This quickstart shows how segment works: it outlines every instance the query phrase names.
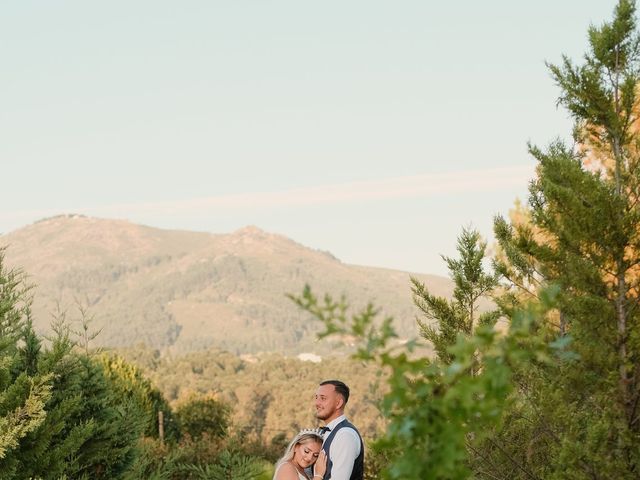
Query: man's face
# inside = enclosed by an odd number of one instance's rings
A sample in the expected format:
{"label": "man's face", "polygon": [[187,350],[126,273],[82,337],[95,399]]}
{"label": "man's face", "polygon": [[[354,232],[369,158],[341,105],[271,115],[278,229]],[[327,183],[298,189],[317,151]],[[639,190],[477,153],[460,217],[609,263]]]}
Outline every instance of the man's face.
{"label": "man's face", "polygon": [[343,403],[343,397],[335,391],[335,386],[330,384],[328,384],[319,386],[316,392],[315,399],[316,415],[319,420],[330,421],[339,416]]}

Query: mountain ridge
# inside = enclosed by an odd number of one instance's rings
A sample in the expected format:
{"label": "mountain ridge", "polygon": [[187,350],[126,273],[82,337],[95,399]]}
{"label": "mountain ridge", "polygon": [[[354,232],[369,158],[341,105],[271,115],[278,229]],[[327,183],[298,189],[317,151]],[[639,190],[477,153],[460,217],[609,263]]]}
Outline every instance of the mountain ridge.
{"label": "mountain ridge", "polygon": [[415,314],[409,284],[410,275],[419,278],[436,294],[450,296],[452,282],[441,277],[383,268],[344,264],[329,252],[309,248],[285,236],[250,225],[227,234],[159,229],[122,220],[102,219],[71,214],[47,218],[0,236],[0,246],[6,246],[5,258],[8,265],[22,268],[37,286],[33,305],[34,324],[39,332],[47,332],[56,305],[62,305],[70,320],[78,316],[78,306],[86,310],[94,320],[92,327],[103,331],[96,340],[100,346],[126,347],[139,343],[171,353],[183,353],[210,348],[222,348],[238,354],[276,351],[287,354],[324,351],[342,351],[334,345],[319,344],[315,338],[320,325],[299,309],[285,294],[298,294],[307,283],[319,294],[344,295],[357,308],[372,302],[387,315],[394,316],[401,336],[416,335]]}

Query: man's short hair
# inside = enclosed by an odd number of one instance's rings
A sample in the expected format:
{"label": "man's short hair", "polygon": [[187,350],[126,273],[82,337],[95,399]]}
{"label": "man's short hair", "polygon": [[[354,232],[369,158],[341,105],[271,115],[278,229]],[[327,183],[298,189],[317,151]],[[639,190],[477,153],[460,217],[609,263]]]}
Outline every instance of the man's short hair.
{"label": "man's short hair", "polygon": [[350,393],[350,389],[344,382],[337,380],[327,380],[318,384],[321,386],[329,384],[335,386],[335,391],[343,397],[345,406],[348,401]]}

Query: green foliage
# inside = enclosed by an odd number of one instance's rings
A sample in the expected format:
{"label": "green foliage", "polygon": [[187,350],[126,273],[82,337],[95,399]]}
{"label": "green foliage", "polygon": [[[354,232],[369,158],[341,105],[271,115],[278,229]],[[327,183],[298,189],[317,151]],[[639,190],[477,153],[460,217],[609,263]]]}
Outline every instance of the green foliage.
{"label": "green foliage", "polygon": [[199,439],[205,434],[211,437],[221,438],[227,435],[229,424],[230,407],[222,402],[210,396],[195,396],[195,394],[177,406],[175,414],[183,433],[189,435],[195,440]]}
{"label": "green foliage", "polygon": [[[20,271],[6,270],[0,249],[0,478],[9,480],[122,479],[256,478],[267,474],[263,464],[237,449],[229,450],[230,443],[223,439],[227,432],[230,410],[227,405],[207,396],[193,397],[178,408],[178,414],[189,434],[178,444],[178,429],[169,405],[138,368],[116,356],[92,352],[88,345],[93,336],[84,320],[80,345],[71,340],[71,330],[63,312],[56,318],[48,347],[44,347],[32,326],[29,291]],[[157,411],[165,414],[165,442],[142,435],[157,436]]]}
{"label": "green foliage", "polygon": [[172,410],[158,389],[145,377],[140,369],[120,356],[108,353],[104,353],[97,358],[100,363],[115,392],[119,396],[122,403],[129,401],[135,402],[137,410],[143,414],[141,419],[145,425],[143,433],[147,436],[159,437],[159,412],[162,412],[164,432],[166,440],[176,440],[179,436],[179,427],[174,418]]}
{"label": "green foliage", "polygon": [[[512,374],[514,366],[547,358],[553,349],[533,334],[537,320],[552,301],[547,298],[542,306],[533,305],[515,317],[510,332],[502,338],[489,326],[481,326],[470,336],[459,335],[451,350],[454,360],[450,365],[439,361],[430,362],[419,356],[410,356],[411,350],[390,344],[395,335],[389,318],[378,324],[375,309],[369,308],[351,317],[347,316],[344,301],[336,302],[327,295],[321,303],[307,286],[300,297],[293,297],[297,304],[320,320],[326,328],[321,335],[348,334],[362,339],[356,357],[369,361],[374,361],[391,374],[388,380],[390,390],[382,404],[382,412],[389,421],[387,431],[378,442],[378,448],[389,453],[389,466],[383,470],[383,478],[396,479],[462,479],[471,475],[467,459],[467,445],[470,439],[478,443],[488,430],[499,421],[513,387]],[[482,369],[471,375],[477,366],[479,355],[482,359]]]}
{"label": "green foliage", "polygon": [[[369,308],[348,318],[343,302],[335,302],[327,295],[321,303],[307,286],[301,296],[293,298],[298,305],[311,313],[323,323],[325,329],[322,335],[349,334],[362,339],[356,357],[369,361],[374,361],[390,373],[389,390],[382,404],[382,412],[389,421],[387,430],[377,443],[377,448],[387,453],[389,464],[383,471],[382,477],[390,479],[463,479],[471,475],[467,457],[467,444],[480,442],[493,425],[499,423],[513,387],[512,374],[514,367],[531,361],[545,360],[554,350],[534,334],[536,322],[552,302],[548,297],[542,305],[533,305],[515,317],[510,332],[501,338],[490,326],[481,326],[470,336],[459,335],[451,350],[454,360],[449,364],[438,361],[430,362],[419,356],[409,356],[412,351],[390,344],[395,335],[389,318],[378,325],[375,309]],[[478,357],[482,357],[482,369],[472,375],[478,364]]]}
{"label": "green foliage", "polygon": [[175,444],[162,444],[156,439],[146,439],[141,443],[142,454],[137,462],[124,476],[124,480],[158,480],[235,479],[269,480],[273,473],[273,464],[265,461],[254,455],[247,455],[242,449],[216,438],[211,438],[206,434],[195,441],[188,435]]}
{"label": "green foliage", "polygon": [[[283,356],[275,353],[242,357],[226,352],[211,350],[175,357],[159,357],[153,351],[138,348],[117,351],[131,362],[139,366],[152,383],[160,387],[163,395],[175,408],[189,396],[213,395],[222,402],[233,407],[229,420],[229,436],[243,441],[244,450],[274,461],[281,456],[288,441],[302,428],[310,428],[318,424],[313,407],[313,395],[320,380],[334,375],[337,371],[360,394],[349,401],[349,413],[365,437],[372,438],[384,429],[384,420],[380,417],[378,406],[382,393],[378,384],[381,380],[380,373],[376,367],[358,362],[346,357],[324,357],[317,363]],[[328,341],[318,344],[318,348],[332,351],[332,343]],[[300,405],[293,410],[290,405]]]}
{"label": "green foliage", "polygon": [[[421,324],[423,336],[432,342],[439,357],[432,363],[412,352],[412,346],[394,346],[390,318],[378,323],[373,306],[349,318],[345,301],[318,300],[307,288],[295,302],[324,322],[324,335],[352,335],[362,339],[358,357],[377,363],[389,371],[389,390],[381,407],[389,426],[375,447],[389,459],[381,477],[392,479],[596,479],[637,479],[640,462],[640,220],[640,144],[636,122],[640,106],[636,95],[640,79],[640,50],[633,2],[621,0],[615,10],[613,22],[589,29],[590,50],[582,66],[575,66],[565,57],[561,66],[549,66],[561,90],[560,103],[567,107],[576,120],[574,132],[579,149],[555,142],[547,150],[529,147],[540,166],[530,188],[528,216],[509,222],[497,217],[494,230],[501,250],[494,261],[495,270],[505,278],[504,293],[495,300],[509,327],[502,336],[487,324],[476,327],[472,310],[474,283],[480,286],[482,247],[466,230],[458,243],[460,261],[445,259],[457,284],[453,302],[434,296],[414,280],[416,304],[435,325]],[[496,285],[489,280],[486,292]]]}
{"label": "green foliage", "polygon": [[22,271],[14,269],[8,269],[5,265],[5,248],[0,248],[0,350],[4,353],[13,353],[15,347],[15,343],[19,338],[25,322],[25,318],[30,318],[30,313],[31,299],[29,295],[30,288],[26,283],[25,276]]}
{"label": "green foliage", "polygon": [[41,351],[37,360],[38,371],[53,376],[52,394],[45,406],[47,414],[40,426],[25,437],[7,465],[12,465],[16,472],[20,472],[20,478],[58,478],[66,474],[74,478],[120,478],[136,457],[137,453],[136,445],[143,428],[139,411],[133,403],[121,401],[111,388],[99,364],[89,357],[73,353],[68,338],[62,334],[55,338],[51,348]]}
{"label": "green foliage", "polygon": [[254,480],[260,475],[263,470],[263,466],[253,458],[245,456],[241,454],[225,450],[220,455],[216,464],[200,465],[185,465],[181,470],[190,476],[188,478],[196,480]]}
{"label": "green foliage", "polygon": [[18,271],[5,269],[3,254],[0,250],[0,451],[0,478],[6,479],[119,478],[131,465],[137,454],[137,444],[142,432],[140,413],[132,402],[121,402],[104,375],[101,367],[91,356],[75,352],[68,328],[63,322],[56,323],[49,347],[44,349],[33,329],[30,312],[31,299],[22,274]]}
{"label": "green foliage", "polygon": [[561,66],[548,65],[561,90],[559,102],[566,106],[580,126],[586,128],[586,133],[592,134],[603,143],[612,143],[619,141],[619,147],[630,142],[630,126],[634,119],[637,98],[639,37],[636,30],[635,1],[621,0],[615,7],[614,20],[599,27],[593,26],[589,28],[589,42],[591,51],[585,56],[585,64],[576,67],[565,55]]}
{"label": "green foliage", "polygon": [[156,439],[150,438],[145,438],[140,441],[140,454],[138,459],[125,474],[123,480],[171,480],[178,475],[181,459],[182,452],[177,448],[172,448]]}
{"label": "green foliage", "polygon": [[390,464],[391,458],[396,458],[399,454],[399,449],[386,445],[382,445],[381,442],[369,442],[365,447],[364,480],[377,480],[381,479],[382,471]]}
{"label": "green foliage", "polygon": [[479,300],[489,294],[497,285],[498,280],[496,276],[485,273],[483,263],[485,257],[486,243],[482,241],[477,231],[464,228],[456,244],[460,259],[443,257],[447,265],[454,282],[453,300],[431,294],[424,284],[415,278],[411,278],[414,303],[419,308],[426,320],[417,319],[423,337],[431,343],[439,359],[449,364],[455,359],[449,348],[454,345],[459,334],[470,336],[478,325],[493,325],[499,316],[499,311],[490,311],[479,314]]}
{"label": "green foliage", "polygon": [[495,430],[495,435],[478,450],[478,461],[483,470],[490,467],[493,475],[512,478],[636,478],[640,463],[640,349],[638,299],[640,252],[639,166],[638,131],[634,125],[639,109],[637,91],[640,80],[640,54],[634,2],[619,1],[612,22],[588,29],[590,48],[583,65],[575,66],[566,56],[561,66],[549,66],[561,90],[560,101],[575,118],[575,134],[580,150],[555,142],[544,150],[533,146],[529,149],[538,162],[537,176],[530,186],[529,222],[512,222],[497,218],[495,232],[504,256],[495,264],[508,280],[508,291],[500,304],[517,309],[523,298],[537,298],[540,287],[552,282],[561,287],[556,309],[541,329],[550,341],[569,342],[573,354],[550,364],[533,364],[517,371],[518,394],[504,424]]}
{"label": "green foliage", "polygon": [[[33,361],[28,356],[39,353],[39,345],[32,332],[30,317],[30,309],[31,299],[29,295],[30,288],[26,284],[24,274],[19,270],[6,269],[4,259],[4,249],[0,249],[0,478],[13,478],[18,472],[19,462],[16,458],[25,439],[41,428],[47,417],[46,406],[52,395],[52,374],[37,374]],[[20,348],[20,340],[26,343]]]}
{"label": "green foliage", "polygon": [[13,411],[5,413],[0,419],[0,460],[5,458],[9,454],[19,445],[19,441],[29,433],[38,428],[44,420],[46,415],[44,408],[45,403],[49,396],[51,387],[48,383],[50,378],[46,377],[41,380],[39,384],[36,384],[33,379],[29,379],[30,386],[28,395],[22,406],[16,407]]}

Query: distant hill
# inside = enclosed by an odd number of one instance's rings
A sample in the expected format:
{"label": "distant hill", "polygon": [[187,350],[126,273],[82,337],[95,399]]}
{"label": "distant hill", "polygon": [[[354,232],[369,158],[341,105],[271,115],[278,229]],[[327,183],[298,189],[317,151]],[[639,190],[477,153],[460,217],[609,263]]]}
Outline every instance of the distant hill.
{"label": "distant hill", "polygon": [[308,248],[285,237],[249,226],[229,234],[217,234],[157,229],[124,221],[92,218],[76,215],[64,215],[43,220],[0,237],[0,245],[7,246],[6,260],[9,265],[23,268],[35,284],[34,321],[38,331],[47,332],[57,304],[68,311],[68,318],[77,317],[76,300],[94,317],[93,327],[103,329],[94,344],[118,347],[140,344],[177,354],[215,347],[238,354],[276,351],[286,354],[314,352],[326,355],[329,347],[315,341],[319,325],[286,298],[285,293],[299,293],[307,282],[317,294],[345,295],[353,306],[362,306],[371,301],[396,319],[396,326],[403,336],[415,335],[415,310],[412,303],[409,282],[410,274],[420,278],[437,295],[450,295],[451,283],[442,277],[344,264],[329,253]]}

